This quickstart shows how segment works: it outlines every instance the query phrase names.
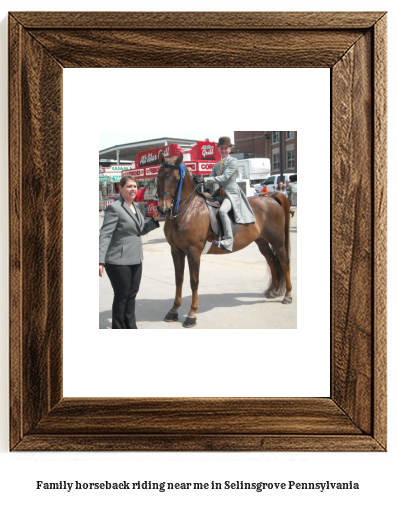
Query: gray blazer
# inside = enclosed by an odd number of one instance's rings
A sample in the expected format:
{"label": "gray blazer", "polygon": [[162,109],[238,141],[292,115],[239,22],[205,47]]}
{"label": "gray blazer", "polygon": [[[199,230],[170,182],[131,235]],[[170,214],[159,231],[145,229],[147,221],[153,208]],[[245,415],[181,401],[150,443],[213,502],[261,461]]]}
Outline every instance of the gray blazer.
{"label": "gray blazer", "polygon": [[141,236],[159,227],[159,223],[151,219],[145,222],[144,218],[137,205],[135,206],[136,214],[131,211],[127,204],[121,196],[118,200],[111,204],[106,208],[104,221],[100,231],[99,242],[99,264],[103,264],[130,265],[140,264],[143,260],[143,251],[142,247]]}
{"label": "gray blazer", "polygon": [[[239,175],[238,170],[238,164],[237,160],[229,155],[225,160],[222,168],[222,172],[219,177],[220,162],[216,163],[210,176],[211,180],[217,182],[231,202],[234,214],[235,222],[245,224],[255,222],[255,217],[247,198],[244,193],[238,185],[236,180]],[[213,196],[215,197],[219,194],[219,190],[214,192]]]}

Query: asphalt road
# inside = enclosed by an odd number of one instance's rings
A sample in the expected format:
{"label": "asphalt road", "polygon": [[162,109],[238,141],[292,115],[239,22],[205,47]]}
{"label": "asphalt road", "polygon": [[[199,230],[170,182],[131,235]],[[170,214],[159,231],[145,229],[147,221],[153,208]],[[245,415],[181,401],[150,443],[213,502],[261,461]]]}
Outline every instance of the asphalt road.
{"label": "asphalt road", "polygon": [[[292,293],[293,303],[289,305],[282,305],[282,297],[272,300],[266,299],[262,293],[268,284],[270,272],[265,259],[261,254],[255,243],[238,252],[227,255],[203,255],[201,261],[199,295],[199,309],[197,313],[197,325],[194,329],[293,329],[297,327],[297,211],[291,221],[290,235],[291,239],[291,276],[293,287]],[[172,307],[175,294],[174,269],[170,249],[163,232],[164,222],[161,222],[160,228],[142,237],[144,254],[143,275],[136,303],[138,329],[181,329],[188,333],[182,324],[190,309],[191,299],[188,266],[186,261],[185,278],[182,297],[182,305],[179,311],[179,321],[174,323],[166,323],[162,320]],[[99,329],[111,329],[111,311],[113,291],[106,273],[99,281]],[[99,228],[102,224],[104,213],[99,213]]]}

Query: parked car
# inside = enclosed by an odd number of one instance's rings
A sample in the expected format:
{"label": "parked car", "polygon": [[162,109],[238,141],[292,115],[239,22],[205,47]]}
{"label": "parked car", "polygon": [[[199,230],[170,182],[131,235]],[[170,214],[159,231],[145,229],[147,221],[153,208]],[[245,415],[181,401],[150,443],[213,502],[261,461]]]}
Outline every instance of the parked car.
{"label": "parked car", "polygon": [[[280,175],[278,174],[272,174],[274,175],[270,176],[263,181],[258,185],[255,185],[255,189],[258,193],[259,192],[261,191],[263,186],[266,185],[267,189],[269,193],[270,194],[274,192],[280,179]],[[297,173],[293,174],[287,173],[288,174],[284,174],[284,180],[289,179],[291,183],[296,183],[297,181]]]}
{"label": "parked car", "polygon": [[254,186],[255,192],[259,194],[261,191],[263,187],[263,185],[261,181],[260,183],[258,183],[254,184]]}

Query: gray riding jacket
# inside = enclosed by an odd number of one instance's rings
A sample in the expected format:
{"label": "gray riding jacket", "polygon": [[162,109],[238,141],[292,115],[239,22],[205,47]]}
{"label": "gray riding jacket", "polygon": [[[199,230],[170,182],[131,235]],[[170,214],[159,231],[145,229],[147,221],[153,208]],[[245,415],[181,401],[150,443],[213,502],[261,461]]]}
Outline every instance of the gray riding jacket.
{"label": "gray riding jacket", "polygon": [[[237,160],[229,155],[225,160],[222,169],[222,173],[218,177],[221,162],[218,162],[214,167],[210,176],[211,180],[217,182],[231,202],[234,214],[235,222],[243,224],[252,223],[256,221],[254,214],[246,196],[236,182],[238,175],[238,164]],[[216,198],[219,194],[219,190],[216,190],[213,195]]]}

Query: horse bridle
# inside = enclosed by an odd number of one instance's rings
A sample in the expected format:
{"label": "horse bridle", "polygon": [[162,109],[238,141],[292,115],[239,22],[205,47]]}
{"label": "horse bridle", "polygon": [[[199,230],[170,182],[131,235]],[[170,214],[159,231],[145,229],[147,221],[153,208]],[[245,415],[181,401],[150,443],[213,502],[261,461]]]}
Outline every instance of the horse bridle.
{"label": "horse bridle", "polygon": [[[183,182],[182,178],[180,178],[179,182],[174,195],[169,192],[163,192],[159,194],[159,198],[166,195],[170,196],[172,200],[171,205],[172,209],[174,205],[175,195],[176,194],[178,193],[179,187]],[[163,168],[168,168],[173,169],[180,170],[180,166],[170,165],[172,164],[163,163],[165,164],[161,164],[160,169]],[[186,206],[186,208],[181,212],[177,215],[173,215],[171,211],[171,213],[170,218],[173,219],[178,217],[185,213],[186,210],[187,212],[188,206]],[[192,196],[198,187],[196,184],[191,194],[189,194],[189,196],[179,199],[182,201],[187,199]]]}
{"label": "horse bridle", "polygon": [[[174,198],[175,200],[175,195],[177,192],[181,183],[181,179],[180,179],[174,195],[169,192],[161,192],[163,193],[159,194],[159,198],[167,195],[171,197],[173,202]],[[163,168],[167,168],[179,170],[179,166],[175,166],[170,164],[168,164],[164,163],[166,164],[161,164],[160,169]]]}

